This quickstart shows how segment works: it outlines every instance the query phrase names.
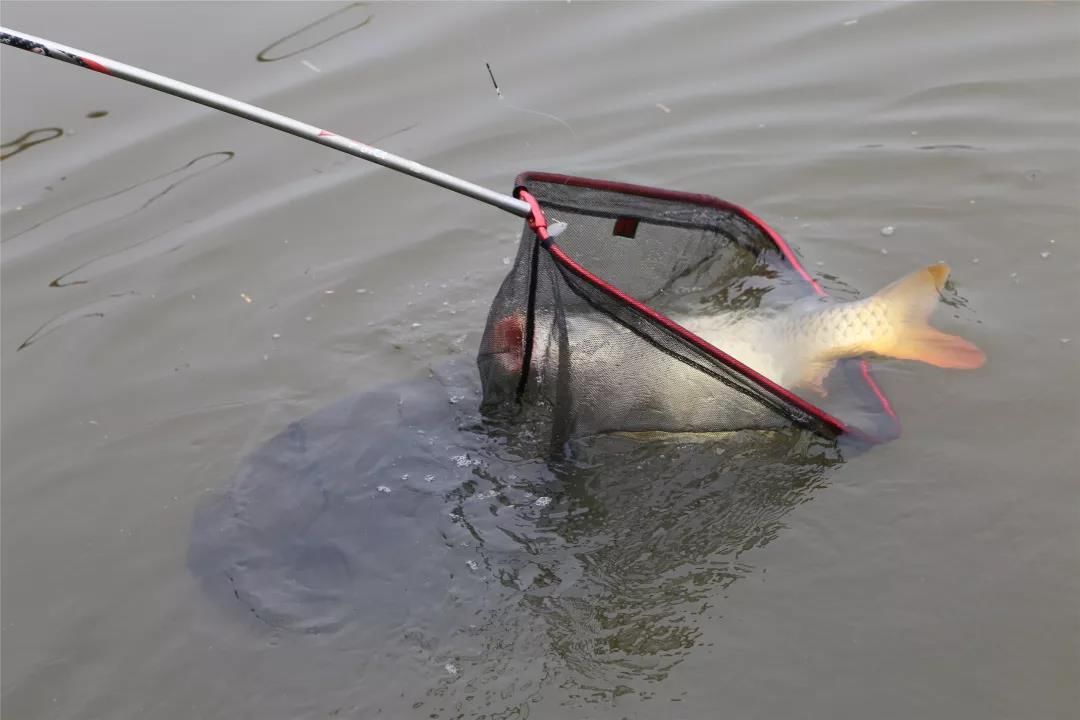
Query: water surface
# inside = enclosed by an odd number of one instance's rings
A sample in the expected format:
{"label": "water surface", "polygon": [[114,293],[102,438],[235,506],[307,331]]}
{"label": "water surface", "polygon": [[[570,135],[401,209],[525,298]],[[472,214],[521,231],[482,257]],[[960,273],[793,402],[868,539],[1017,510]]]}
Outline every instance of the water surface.
{"label": "water surface", "polygon": [[1,50],[2,124],[3,714],[18,718],[569,717],[1068,718],[1080,708],[1080,580],[1076,433],[1080,416],[1080,323],[1076,322],[1080,169],[1080,7],[1066,2],[960,3],[141,4],[5,2],[4,24],[248,100],[507,192],[520,170],[547,170],[717,195],[749,207],[784,234],[827,290],[844,298],[871,292],[922,264],[950,262],[954,286],[937,324],[974,340],[990,357],[985,369],[961,374],[894,361],[876,365],[905,429],[899,441],[844,459],[800,437],[771,440],[779,445],[591,445],[575,470],[531,464],[518,485],[479,474],[460,500],[491,544],[489,566],[462,560],[464,605],[412,606],[381,626],[332,622],[319,633],[254,621],[226,608],[187,565],[195,510],[226,488],[246,457],[287,426],[337,402],[420,377],[448,357],[468,364],[521,227],[517,219],[404,176],[176,99],[7,48]]}

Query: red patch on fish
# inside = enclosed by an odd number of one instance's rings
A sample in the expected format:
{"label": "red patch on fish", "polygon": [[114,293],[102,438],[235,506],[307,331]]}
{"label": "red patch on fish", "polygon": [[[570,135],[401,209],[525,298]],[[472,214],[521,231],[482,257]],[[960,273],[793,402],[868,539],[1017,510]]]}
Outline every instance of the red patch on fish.
{"label": "red patch on fish", "polygon": [[524,350],[524,319],[518,315],[512,315],[499,319],[494,325],[492,334],[491,349],[492,353],[498,356],[498,361],[507,371],[515,374],[520,373],[522,369]]}

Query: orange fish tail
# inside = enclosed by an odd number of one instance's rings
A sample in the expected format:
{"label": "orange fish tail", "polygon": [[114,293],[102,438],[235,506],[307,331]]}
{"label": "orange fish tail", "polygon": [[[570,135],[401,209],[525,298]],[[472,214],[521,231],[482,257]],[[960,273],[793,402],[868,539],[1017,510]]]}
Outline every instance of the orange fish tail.
{"label": "orange fish tail", "polygon": [[931,326],[928,321],[938,301],[940,292],[949,274],[949,267],[942,262],[919,270],[889,285],[874,296],[874,300],[882,304],[892,332],[881,336],[871,349],[878,354],[894,358],[921,361],[938,367],[961,369],[975,369],[985,363],[985,354],[969,340],[942,332]]}

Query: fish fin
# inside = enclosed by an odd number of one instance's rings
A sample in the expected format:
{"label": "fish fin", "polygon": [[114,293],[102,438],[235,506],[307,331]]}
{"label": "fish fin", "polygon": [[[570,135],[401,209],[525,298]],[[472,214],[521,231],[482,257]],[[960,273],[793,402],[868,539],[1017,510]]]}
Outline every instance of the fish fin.
{"label": "fish fin", "polygon": [[807,372],[799,383],[822,398],[826,398],[828,394],[824,384],[826,378],[835,366],[835,361],[824,361],[815,363],[808,367]]}
{"label": "fish fin", "polygon": [[957,369],[974,369],[982,366],[985,361],[985,354],[971,342],[963,338],[941,332],[929,326],[919,331],[907,333],[898,344],[890,356],[895,358],[921,361],[938,367]]}
{"label": "fish fin", "polygon": [[937,304],[940,292],[949,274],[949,267],[942,262],[919,270],[889,285],[874,296],[883,306],[893,332],[885,335],[871,350],[879,354],[895,358],[921,361],[938,367],[961,369],[975,369],[985,363],[985,354],[969,340],[942,332],[929,325],[928,320]]}

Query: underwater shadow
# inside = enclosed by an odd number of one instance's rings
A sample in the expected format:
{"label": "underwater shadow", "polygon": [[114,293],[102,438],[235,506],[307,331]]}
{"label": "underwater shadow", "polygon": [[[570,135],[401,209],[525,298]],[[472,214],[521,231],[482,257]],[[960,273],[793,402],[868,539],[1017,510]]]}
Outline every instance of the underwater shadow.
{"label": "underwater shadow", "polygon": [[[247,458],[229,484],[199,505],[192,526],[188,566],[218,605],[259,632],[319,635],[339,646],[380,648],[388,662],[414,660],[419,652],[431,661],[414,685],[423,705],[515,708],[554,682],[592,699],[640,690],[663,677],[698,644],[704,624],[728,585],[755,571],[744,554],[777,538],[786,515],[824,484],[842,457],[837,445],[801,431],[658,437],[601,436],[575,442],[563,458],[544,461],[547,436],[526,418],[508,422],[481,416],[474,365],[452,362],[430,377],[347,398],[285,428]],[[450,683],[443,665],[455,668]]]}

